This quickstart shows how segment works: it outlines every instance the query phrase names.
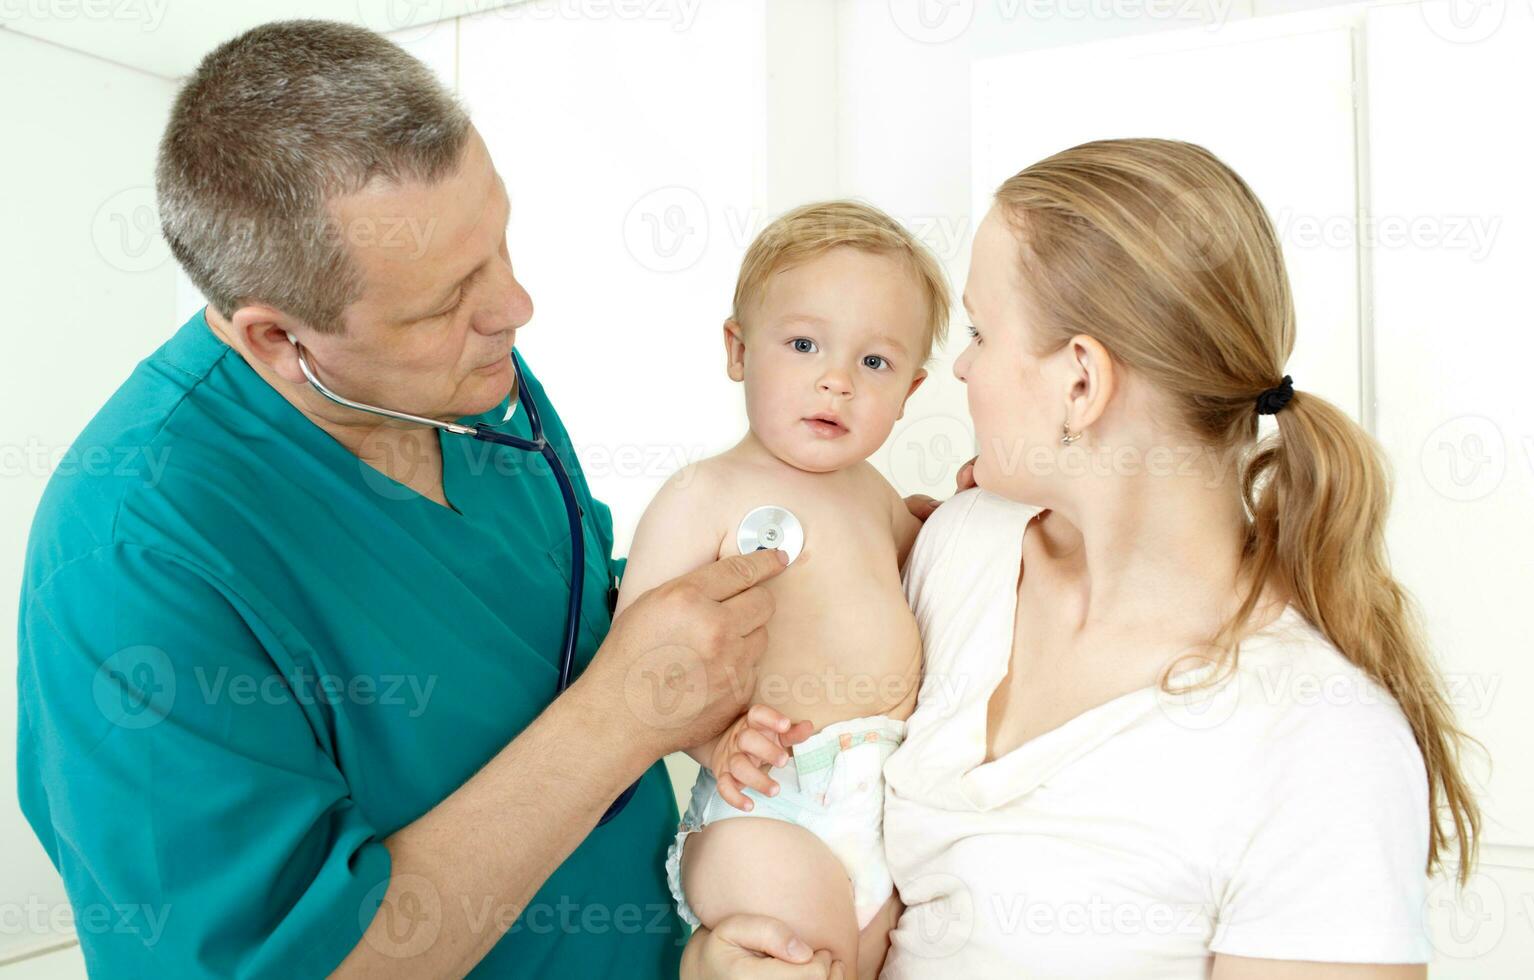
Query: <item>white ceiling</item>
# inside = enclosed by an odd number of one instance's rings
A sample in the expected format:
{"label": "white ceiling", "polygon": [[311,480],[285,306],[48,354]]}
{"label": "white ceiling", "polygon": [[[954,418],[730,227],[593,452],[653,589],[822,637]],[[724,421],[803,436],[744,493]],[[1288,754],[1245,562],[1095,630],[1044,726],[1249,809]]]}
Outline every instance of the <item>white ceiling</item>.
{"label": "white ceiling", "polygon": [[318,18],[358,24],[384,33],[416,36],[450,28],[442,22],[462,15],[510,6],[519,0],[247,0],[240,2],[205,0],[18,0],[0,5],[0,27],[172,80],[189,75],[204,54],[220,43],[260,23],[291,18]]}

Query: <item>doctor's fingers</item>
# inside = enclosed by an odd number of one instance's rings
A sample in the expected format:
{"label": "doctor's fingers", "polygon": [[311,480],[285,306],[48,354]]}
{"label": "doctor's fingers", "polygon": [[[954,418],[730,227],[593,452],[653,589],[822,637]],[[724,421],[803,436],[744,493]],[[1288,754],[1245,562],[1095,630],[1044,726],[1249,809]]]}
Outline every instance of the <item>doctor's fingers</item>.
{"label": "doctor's fingers", "polygon": [[962,465],[956,475],[956,493],[976,486],[973,473],[978,458],[976,455]]}
{"label": "doctor's fingers", "polygon": [[720,603],[730,635],[743,637],[766,625],[775,611],[775,599],[768,590],[760,586],[754,586]]}
{"label": "doctor's fingers", "polygon": [[751,964],[750,973],[743,968],[736,977],[748,977],[752,980],[845,980],[845,972],[841,961],[833,961],[829,952],[819,949],[809,963],[797,964],[771,958],[758,960]]}
{"label": "doctor's fingers", "polygon": [[683,578],[698,587],[706,597],[717,602],[722,602],[779,574],[787,567],[786,553],[778,549],[768,550],[763,549],[749,554],[730,556],[687,574]]}
{"label": "doctor's fingers", "polygon": [[[833,961],[828,950],[810,951],[787,924],[773,917],[743,913],[723,917],[706,937],[705,949],[713,952],[710,975],[726,975],[733,978],[765,978],[769,980],[843,980],[842,964]],[[803,962],[795,962],[809,951],[812,957]],[[796,954],[789,949],[795,944],[803,951]]]}

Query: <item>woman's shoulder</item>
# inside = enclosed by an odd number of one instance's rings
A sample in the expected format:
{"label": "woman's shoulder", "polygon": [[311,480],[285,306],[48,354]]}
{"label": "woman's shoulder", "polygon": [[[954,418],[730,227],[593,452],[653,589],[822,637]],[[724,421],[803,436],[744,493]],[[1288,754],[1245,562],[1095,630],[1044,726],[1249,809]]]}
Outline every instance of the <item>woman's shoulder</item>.
{"label": "woman's shoulder", "polygon": [[1027,523],[1041,508],[1015,501],[976,487],[955,493],[927,517],[914,545],[907,567],[909,573],[926,574],[947,562],[954,552],[962,551],[967,555],[976,555],[1015,544],[1014,530],[1020,534]]}
{"label": "woman's shoulder", "polygon": [[1421,918],[1431,809],[1425,767],[1408,720],[1386,688],[1355,665],[1295,609],[1243,645],[1236,679],[1240,703],[1228,727],[1244,737],[1227,740],[1235,755],[1224,769],[1235,780],[1219,788],[1228,805],[1210,808],[1221,816],[1214,833],[1220,917],[1210,949],[1221,954],[1273,959],[1422,962],[1429,951]]}
{"label": "woman's shoulder", "polygon": [[1291,604],[1271,623],[1242,640],[1237,662],[1243,685],[1261,690],[1261,702],[1278,716],[1301,714],[1314,720],[1319,713],[1338,714],[1358,720],[1365,718],[1382,725],[1407,724],[1394,697],[1373,675],[1350,660],[1321,629],[1312,623],[1299,608]]}
{"label": "woman's shoulder", "polygon": [[1276,621],[1243,642],[1237,661],[1238,713],[1244,716],[1245,741],[1270,776],[1324,786],[1323,772],[1345,779],[1365,777],[1425,784],[1422,756],[1411,725],[1395,698],[1378,679],[1351,661],[1294,606],[1289,606]]}

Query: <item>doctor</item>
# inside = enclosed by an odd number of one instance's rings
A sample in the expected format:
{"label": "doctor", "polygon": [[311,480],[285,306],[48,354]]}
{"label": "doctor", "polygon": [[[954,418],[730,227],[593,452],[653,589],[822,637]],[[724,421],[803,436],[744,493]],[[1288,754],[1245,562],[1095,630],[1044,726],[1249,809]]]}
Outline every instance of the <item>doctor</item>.
{"label": "doctor", "polygon": [[[655,589],[612,624],[607,599],[618,574],[609,509],[590,495],[560,418],[533,372],[515,373],[508,356],[533,304],[514,274],[505,234],[512,204],[484,144],[457,103],[421,64],[377,34],[338,24],[301,20],[260,26],[210,52],[179,94],[163,139],[156,183],[164,231],[178,260],[209,302],[136,369],[79,436],[76,451],[136,449],[164,470],[54,477],[38,510],[28,548],[20,617],[20,796],[24,811],[66,883],[87,965],[98,976],[675,976],[686,937],[663,883],[664,849],[679,817],[661,756],[712,737],[737,715],[773,609],[762,583],[784,567],[777,551],[723,561]],[[431,418],[489,424],[530,439],[528,399],[571,482],[586,555],[574,569],[564,495],[545,457],[339,406],[305,379],[300,349],[324,384],[349,398]],[[572,581],[584,597],[573,640],[573,684],[555,698]],[[830,963],[789,949],[787,934],[748,940],[801,963],[790,976],[827,976]],[[597,823],[631,785],[633,797],[605,823]]]}

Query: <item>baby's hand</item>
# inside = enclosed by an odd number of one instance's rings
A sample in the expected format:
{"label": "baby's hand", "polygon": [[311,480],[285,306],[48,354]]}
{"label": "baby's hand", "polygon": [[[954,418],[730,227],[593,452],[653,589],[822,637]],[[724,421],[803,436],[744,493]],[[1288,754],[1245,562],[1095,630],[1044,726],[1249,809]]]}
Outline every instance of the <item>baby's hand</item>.
{"label": "baby's hand", "polygon": [[786,749],[806,739],[812,732],[812,723],[806,720],[791,724],[785,715],[763,704],[755,704],[721,734],[713,750],[710,767],[715,775],[720,796],[738,809],[750,811],[754,804],[742,791],[742,787],[748,787],[768,796],[776,795],[780,785],[766,774],[767,767],[787,765],[789,755]]}

